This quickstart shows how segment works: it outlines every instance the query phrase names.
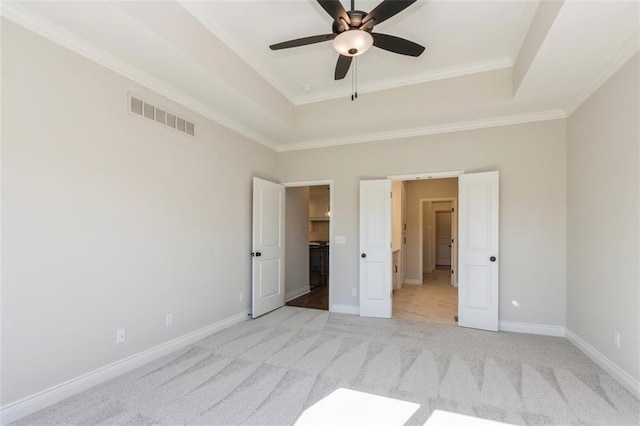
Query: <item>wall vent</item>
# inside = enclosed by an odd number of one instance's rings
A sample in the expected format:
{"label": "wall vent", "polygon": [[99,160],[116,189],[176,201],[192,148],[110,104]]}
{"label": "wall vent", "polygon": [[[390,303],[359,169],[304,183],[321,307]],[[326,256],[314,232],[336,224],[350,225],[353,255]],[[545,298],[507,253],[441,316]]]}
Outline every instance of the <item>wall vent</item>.
{"label": "wall vent", "polygon": [[187,119],[173,113],[162,107],[157,106],[136,95],[129,93],[129,101],[128,106],[129,112],[140,117],[150,120],[184,134],[195,136],[195,124]]}

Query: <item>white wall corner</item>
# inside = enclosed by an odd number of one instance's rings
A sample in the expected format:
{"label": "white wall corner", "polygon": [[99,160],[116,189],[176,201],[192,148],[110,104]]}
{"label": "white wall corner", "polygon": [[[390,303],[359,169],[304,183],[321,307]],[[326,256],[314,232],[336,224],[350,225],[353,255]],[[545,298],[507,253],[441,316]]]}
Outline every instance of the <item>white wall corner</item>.
{"label": "white wall corner", "polygon": [[287,302],[296,298],[304,295],[310,293],[310,289],[307,285],[307,287],[293,290],[286,293],[285,297]]}
{"label": "white wall corner", "polygon": [[143,365],[187,346],[226,328],[249,319],[249,311],[247,310],[211,324],[182,336],[130,356],[77,377],[1,407],[0,408],[0,425],[6,425],[67,398]]}
{"label": "white wall corner", "polygon": [[334,313],[338,313],[355,315],[359,315],[359,307],[354,305],[348,305],[332,304],[330,312]]}
{"label": "white wall corner", "polygon": [[565,327],[562,326],[532,323],[515,322],[507,321],[499,321],[499,330],[502,331],[520,333],[532,334],[548,336],[563,337],[565,336]]}
{"label": "white wall corner", "polygon": [[566,328],[566,338],[596,364],[607,372],[632,394],[637,398],[640,399],[640,381],[634,378],[584,340],[570,330]]}

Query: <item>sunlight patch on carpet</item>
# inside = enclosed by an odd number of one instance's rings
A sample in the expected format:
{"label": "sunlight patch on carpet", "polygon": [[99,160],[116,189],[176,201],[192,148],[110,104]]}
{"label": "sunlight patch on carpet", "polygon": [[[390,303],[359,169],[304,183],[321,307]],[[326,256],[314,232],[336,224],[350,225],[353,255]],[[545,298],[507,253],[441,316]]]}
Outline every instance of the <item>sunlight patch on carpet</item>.
{"label": "sunlight patch on carpet", "polygon": [[403,425],[421,406],[418,404],[343,388],[339,388],[303,412],[297,420],[294,425],[371,425],[375,424],[394,425]]}

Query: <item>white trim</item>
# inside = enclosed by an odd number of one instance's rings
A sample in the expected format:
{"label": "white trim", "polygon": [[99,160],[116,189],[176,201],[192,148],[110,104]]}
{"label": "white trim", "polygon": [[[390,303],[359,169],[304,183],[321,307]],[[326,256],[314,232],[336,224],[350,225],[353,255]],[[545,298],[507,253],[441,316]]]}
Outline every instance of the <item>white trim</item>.
{"label": "white trim", "polygon": [[35,412],[87,389],[122,374],[189,345],[221,330],[249,319],[249,311],[244,311],[184,335],[92,371],[24,398],[6,405],[0,408],[0,424],[6,425]]}
{"label": "white trim", "polygon": [[355,315],[359,315],[359,306],[349,305],[333,304],[330,311],[333,313],[338,313]]}
{"label": "white trim", "polygon": [[594,362],[608,373],[637,398],[640,399],[640,381],[634,378],[584,340],[567,328],[565,331],[566,338]]}
{"label": "white trim", "polygon": [[282,183],[283,186],[288,187],[300,187],[313,186],[330,185],[330,187],[333,183],[333,179],[327,179],[325,180],[318,180],[302,181],[298,181],[288,182]]}
{"label": "white trim", "polygon": [[404,285],[422,285],[422,280],[420,279],[413,279],[405,278],[404,283]]}
{"label": "white trim", "polygon": [[2,2],[0,14],[6,18],[84,57],[157,93],[185,107],[210,119],[216,123],[275,151],[277,144],[273,141],[260,135],[253,130],[228,117],[224,114],[206,105],[168,84],[137,68],[91,43],[27,11],[21,9],[11,2]]}
{"label": "white trim", "polygon": [[414,174],[398,175],[388,176],[387,178],[393,181],[408,181],[428,179],[454,178],[466,173],[463,171],[445,171],[443,172],[438,172],[424,173]]}
{"label": "white trim", "polygon": [[565,327],[562,326],[532,323],[504,321],[499,321],[499,331],[521,333],[549,336],[564,337],[565,335]]}
{"label": "white trim", "polygon": [[469,121],[390,131],[327,139],[280,145],[277,146],[276,151],[283,152],[363,143],[378,141],[448,133],[526,123],[551,120],[562,119],[567,117],[564,111],[560,109],[550,110],[507,116],[495,117]]}
{"label": "white trim", "polygon": [[310,293],[310,291],[309,287],[305,288],[302,288],[290,291],[286,293],[285,298],[285,303],[302,296],[306,294]]}
{"label": "white trim", "polygon": [[[513,67],[513,62],[509,57],[505,56],[490,60],[442,69],[438,69],[419,74],[389,79],[375,83],[359,86],[358,92],[361,94],[370,93],[402,87],[458,77],[480,73],[499,70]],[[342,98],[345,94],[343,89],[337,89],[329,93],[315,95],[309,94],[293,99],[292,102],[296,106]]]}
{"label": "white trim", "polygon": [[640,51],[640,33],[635,33],[608,61],[581,89],[578,93],[569,103],[564,109],[568,117],[599,88],[603,84],[625,64],[631,58]]}

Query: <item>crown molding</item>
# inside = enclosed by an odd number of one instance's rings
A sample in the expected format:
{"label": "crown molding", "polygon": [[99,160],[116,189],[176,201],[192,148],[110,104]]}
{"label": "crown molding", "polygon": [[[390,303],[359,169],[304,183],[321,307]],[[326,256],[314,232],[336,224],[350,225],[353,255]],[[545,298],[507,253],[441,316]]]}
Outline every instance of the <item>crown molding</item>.
{"label": "crown molding", "polygon": [[640,31],[626,41],[623,45],[593,77],[581,88],[577,95],[573,97],[569,104],[564,109],[569,117],[570,115],[610,78],[629,60],[640,51]]}
{"label": "crown molding", "polygon": [[[369,93],[440,80],[480,73],[513,67],[513,61],[507,56],[486,61],[469,64],[463,66],[446,68],[416,75],[402,77],[386,80],[378,83],[363,85],[358,89],[358,93]],[[322,94],[301,98],[294,100],[294,105],[296,106],[342,98],[346,96],[343,90],[333,92],[326,94]]]}
{"label": "crown molding", "polygon": [[17,6],[15,2],[9,2],[3,1],[0,6],[0,15],[42,36],[47,39],[113,71],[203,116],[255,142],[276,151],[276,143],[260,135],[251,129],[233,120],[216,110],[185,94],[181,91],[173,87],[98,47],[46,20],[36,16],[29,12]]}
{"label": "crown molding", "polygon": [[568,116],[562,109],[555,109],[544,111],[476,120],[408,129],[399,130],[366,134],[341,138],[334,138],[282,145],[278,145],[276,152],[283,152],[355,144],[366,143],[370,142],[440,134],[479,129],[550,120],[563,119]]}

